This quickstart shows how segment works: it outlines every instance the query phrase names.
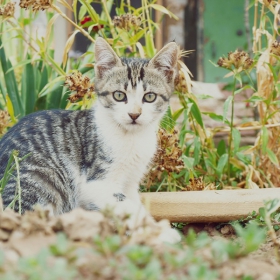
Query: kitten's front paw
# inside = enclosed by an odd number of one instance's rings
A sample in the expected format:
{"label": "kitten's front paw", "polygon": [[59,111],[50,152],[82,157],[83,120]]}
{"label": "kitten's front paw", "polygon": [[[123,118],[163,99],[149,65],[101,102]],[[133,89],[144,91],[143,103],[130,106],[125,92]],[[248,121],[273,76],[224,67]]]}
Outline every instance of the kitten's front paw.
{"label": "kitten's front paw", "polygon": [[164,229],[159,235],[158,237],[160,242],[165,242],[173,244],[177,243],[181,241],[181,237],[177,230],[172,228],[167,228],[169,229]]}
{"label": "kitten's front paw", "polygon": [[173,244],[177,243],[181,241],[181,236],[177,230],[170,227],[169,221],[165,220],[162,220],[158,222],[158,224],[161,228],[161,231],[158,237],[159,241]]}

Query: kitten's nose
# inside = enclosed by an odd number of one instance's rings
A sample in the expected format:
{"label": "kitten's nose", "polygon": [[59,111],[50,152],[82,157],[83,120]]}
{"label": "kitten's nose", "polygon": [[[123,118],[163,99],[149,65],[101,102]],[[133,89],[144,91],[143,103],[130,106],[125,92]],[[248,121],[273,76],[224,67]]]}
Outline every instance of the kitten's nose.
{"label": "kitten's nose", "polygon": [[134,121],[142,114],[140,113],[128,113],[128,114],[133,121]]}

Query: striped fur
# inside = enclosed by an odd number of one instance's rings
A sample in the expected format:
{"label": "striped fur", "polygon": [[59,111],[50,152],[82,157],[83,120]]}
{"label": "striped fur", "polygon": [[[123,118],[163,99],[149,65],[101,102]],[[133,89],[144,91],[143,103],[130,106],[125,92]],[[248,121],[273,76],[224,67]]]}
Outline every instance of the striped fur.
{"label": "striped fur", "polygon": [[[79,207],[89,210],[96,210],[110,206],[114,207],[117,214],[130,213],[129,227],[133,228],[145,216],[146,212],[140,201],[138,193],[139,182],[145,173],[156,149],[157,140],[156,133],[160,120],[166,111],[170,96],[174,88],[175,68],[177,56],[177,47],[175,43],[171,43],[164,47],[152,60],[119,58],[104,39],[98,38],[95,47],[96,60],[95,69],[95,86],[98,97],[97,104],[90,110],[78,111],[55,110],[38,112],[25,117],[18,122],[0,141],[0,177],[2,177],[10,154],[14,150],[18,150],[21,156],[31,153],[20,165],[21,207],[23,211],[32,210],[36,203],[51,210],[55,216]],[[9,205],[15,197],[16,189],[15,176],[11,176],[2,196],[5,208]],[[116,101],[113,96],[116,91],[120,91],[126,95],[126,100],[122,102]],[[156,98],[154,102],[146,102],[143,98],[146,93],[156,93]],[[18,212],[19,206],[17,201],[15,208]],[[137,116],[137,120],[130,117]],[[177,234],[173,239],[178,239]]]}

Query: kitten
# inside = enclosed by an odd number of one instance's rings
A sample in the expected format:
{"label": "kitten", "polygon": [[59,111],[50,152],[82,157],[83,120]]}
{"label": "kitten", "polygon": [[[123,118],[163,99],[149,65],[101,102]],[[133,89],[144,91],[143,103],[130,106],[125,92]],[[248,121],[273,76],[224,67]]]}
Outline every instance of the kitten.
{"label": "kitten", "polygon": [[[21,207],[22,211],[32,210],[35,203],[50,209],[55,216],[72,210],[77,207],[81,207],[87,210],[99,210],[108,206],[113,206],[117,214],[130,213],[129,228],[135,227],[147,214],[141,203],[138,191],[140,180],[147,171],[150,162],[156,150],[158,124],[168,108],[168,102],[174,89],[174,79],[176,75],[176,66],[178,54],[178,46],[173,42],[167,44],[152,60],[136,58],[119,58],[107,42],[101,38],[97,38],[95,45],[95,89],[98,96],[97,104],[90,110],[78,111],[54,110],[37,112],[23,118],[5,134],[0,143],[0,177],[2,179],[7,162],[12,150],[18,150],[20,158],[29,153],[31,154],[20,165]],[[16,191],[16,175],[11,177],[2,195],[5,208],[13,201]],[[170,230],[165,236],[166,241],[174,242],[179,240],[179,234],[174,230]],[[19,211],[19,202],[15,203],[15,210]]]}

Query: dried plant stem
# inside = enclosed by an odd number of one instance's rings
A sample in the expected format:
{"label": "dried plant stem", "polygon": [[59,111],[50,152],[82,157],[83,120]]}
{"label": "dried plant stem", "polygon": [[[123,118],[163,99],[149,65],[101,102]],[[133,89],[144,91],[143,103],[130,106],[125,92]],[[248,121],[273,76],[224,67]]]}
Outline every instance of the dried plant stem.
{"label": "dried plant stem", "polygon": [[[32,40],[29,41],[25,38],[31,38],[30,34],[23,28],[20,25],[19,27],[13,22],[9,20],[7,22],[13,27],[19,31],[20,33],[21,31],[23,41],[37,54],[39,52],[33,44],[32,46]],[[49,56],[47,52],[46,53],[45,55],[41,54],[38,54],[41,56],[42,60],[52,68],[58,73],[61,75],[65,75],[65,72],[59,67],[57,67],[57,65],[53,59]],[[27,36],[24,36],[25,35]]]}
{"label": "dried plant stem", "polygon": [[102,5],[105,13],[108,20],[108,21],[110,28],[111,33],[113,36],[113,38],[116,38],[116,34],[112,20],[109,12],[107,6],[106,0],[102,0],[101,3],[102,1]]}
{"label": "dried plant stem", "polygon": [[[261,30],[265,29],[265,26],[260,25],[262,24],[262,19],[264,15],[264,8],[265,8],[264,4],[262,4],[262,8],[260,18],[260,22],[259,29]],[[259,50],[263,49],[262,48],[262,41],[260,37],[259,44]],[[265,22],[264,23],[265,25]]]}
{"label": "dried plant stem", "polygon": [[[142,3],[143,8],[144,6],[144,10],[146,13],[146,17],[148,25],[148,28],[149,30],[147,35],[150,37],[150,41],[152,45],[152,49],[154,50],[155,49],[153,37],[152,28],[150,20],[149,9],[147,4],[147,0],[143,0]],[[145,14],[144,11],[143,14]]]}
{"label": "dried plant stem", "polygon": [[228,183],[230,179],[230,164],[231,154],[232,136],[233,129],[234,111],[234,94],[236,86],[236,77],[234,77],[233,86],[232,95],[231,114],[230,131],[229,137],[228,152]]}
{"label": "dried plant stem", "polygon": [[19,163],[18,157],[15,154],[13,155],[16,167],[17,174],[16,183],[16,195],[14,196],[18,195],[19,210],[19,214],[22,214],[21,203],[22,203],[21,198],[21,191],[20,180]]}
{"label": "dried plant stem", "polygon": [[254,11],[254,21],[253,36],[253,51],[255,52],[257,51],[256,36],[257,25],[258,13],[258,0],[255,0]]}
{"label": "dried plant stem", "polygon": [[[274,123],[276,124],[259,125],[255,126],[241,127],[233,127],[236,129],[240,131],[257,130],[258,130],[264,127],[264,126],[268,128],[280,127],[280,123]],[[230,132],[230,128],[226,127],[224,128],[213,128],[212,130],[215,132]]]}
{"label": "dried plant stem", "polygon": [[[108,10],[106,0],[102,0],[101,3],[102,1],[102,7],[103,5],[104,12],[107,18],[110,28],[111,33],[114,39],[117,37],[116,31],[115,31],[113,22],[112,21],[110,14]],[[116,52],[119,56],[120,54],[120,53],[118,49],[115,49]],[[106,36],[103,37],[106,38]]]}
{"label": "dried plant stem", "polygon": [[89,34],[89,33],[84,30],[84,29],[79,26],[63,13],[56,5],[54,5],[50,6],[66,20],[70,23],[76,28],[85,36],[91,41],[94,43],[95,41]]}
{"label": "dried plant stem", "polygon": [[270,215],[266,214],[265,218],[265,222],[268,228],[268,233],[270,236],[274,244],[277,249],[276,251],[275,249],[276,256],[279,263],[280,260],[279,255],[278,251],[279,253],[280,246],[280,242],[277,237],[276,233],[273,227],[272,222],[270,218]]}
{"label": "dried plant stem", "polygon": [[[17,26],[13,21],[9,20],[6,21],[14,28],[21,32],[22,32],[22,36],[23,42],[24,40],[26,44],[36,53],[38,53],[38,50],[32,45],[31,40],[29,41],[25,38],[27,37],[31,37],[25,30],[25,29],[19,26],[18,28]],[[22,49],[24,49],[23,47],[23,43],[22,45]],[[24,36],[25,34],[26,36],[26,37]]]}
{"label": "dried plant stem", "polygon": [[244,9],[244,18],[245,26],[245,30],[247,41],[248,52],[251,58],[252,54],[252,48],[250,32],[251,32],[250,28],[249,13],[249,0],[245,0]]}

